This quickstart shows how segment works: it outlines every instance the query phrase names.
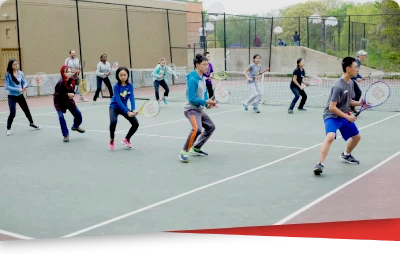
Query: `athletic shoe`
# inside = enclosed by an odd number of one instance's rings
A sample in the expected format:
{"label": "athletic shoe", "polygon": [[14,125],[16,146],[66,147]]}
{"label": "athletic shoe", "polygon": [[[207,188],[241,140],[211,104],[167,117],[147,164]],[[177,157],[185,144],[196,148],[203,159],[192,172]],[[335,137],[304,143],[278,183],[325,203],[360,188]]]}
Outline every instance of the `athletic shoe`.
{"label": "athletic shoe", "polygon": [[191,155],[204,156],[208,155],[206,152],[202,151],[198,148],[196,148],[192,147],[189,152]]}
{"label": "athletic shoe", "polygon": [[179,155],[179,159],[183,162],[187,163],[188,161],[188,152],[183,150],[182,150],[180,154]]}
{"label": "athletic shoe", "polygon": [[126,139],[124,139],[124,141],[123,139],[121,143],[125,145],[126,147],[131,148],[132,148],[130,141]]}
{"label": "athletic shoe", "polygon": [[351,164],[359,164],[360,162],[354,158],[351,154],[347,155],[344,155],[343,151],[340,157],[342,159],[347,162]]}
{"label": "athletic shoe", "polygon": [[319,163],[315,165],[314,170],[314,174],[316,175],[320,175],[323,171],[324,165],[321,163]]}

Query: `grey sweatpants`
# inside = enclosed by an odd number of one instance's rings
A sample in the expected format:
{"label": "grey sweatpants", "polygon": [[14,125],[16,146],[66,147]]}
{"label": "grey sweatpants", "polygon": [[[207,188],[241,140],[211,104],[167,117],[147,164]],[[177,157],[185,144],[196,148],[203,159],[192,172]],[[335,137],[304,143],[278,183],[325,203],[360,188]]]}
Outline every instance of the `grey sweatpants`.
{"label": "grey sweatpants", "polygon": [[[211,136],[215,129],[215,125],[207,114],[201,109],[192,109],[186,110],[185,108],[184,114],[189,120],[192,126],[192,129],[184,145],[183,150],[188,151],[192,146],[195,148],[201,148]],[[205,128],[204,132],[202,132],[202,128]],[[198,136],[200,136],[197,141]]]}
{"label": "grey sweatpants", "polygon": [[247,101],[244,103],[247,105],[251,104],[254,107],[258,107],[258,105],[261,101],[263,93],[260,87],[257,83],[253,82],[252,83],[248,83],[247,85],[249,88],[251,92],[251,94]]}

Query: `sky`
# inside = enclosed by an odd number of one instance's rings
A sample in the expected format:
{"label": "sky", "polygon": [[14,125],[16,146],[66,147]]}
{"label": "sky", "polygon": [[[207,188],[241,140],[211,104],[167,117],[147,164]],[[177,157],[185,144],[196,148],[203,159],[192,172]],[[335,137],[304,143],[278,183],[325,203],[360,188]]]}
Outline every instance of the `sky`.
{"label": "sky", "polygon": [[[208,9],[210,5],[216,2],[221,2],[225,7],[225,12],[228,14],[240,14],[245,15],[256,14],[261,15],[267,13],[272,10],[276,10],[292,5],[299,3],[303,3],[308,0],[200,0],[203,4],[203,9]],[[374,2],[374,0],[345,0],[345,2],[352,2],[359,3]],[[400,0],[395,0],[398,2]]]}

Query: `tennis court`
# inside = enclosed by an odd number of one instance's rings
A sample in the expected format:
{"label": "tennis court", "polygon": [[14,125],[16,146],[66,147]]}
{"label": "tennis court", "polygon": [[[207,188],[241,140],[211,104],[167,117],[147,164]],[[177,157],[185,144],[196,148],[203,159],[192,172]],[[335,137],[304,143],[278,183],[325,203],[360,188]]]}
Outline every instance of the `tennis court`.
{"label": "tennis court", "polygon": [[[308,111],[287,115],[287,106],[260,105],[261,114],[246,112],[238,103],[220,104],[218,108],[207,110],[216,126],[216,131],[203,149],[209,153],[208,157],[190,157],[188,165],[179,161],[178,155],[190,130],[190,126],[183,113],[181,100],[173,101],[172,96],[181,94],[180,86],[172,86],[171,90],[171,103],[163,105],[159,116],[150,119],[138,116],[140,127],[131,140],[133,148],[129,150],[118,144],[130,127],[128,122],[120,116],[117,128],[115,151],[108,150],[109,133],[108,100],[104,99],[95,105],[91,103],[78,103],[83,116],[84,134],[70,132],[70,143],[63,143],[57,116],[51,104],[51,97],[32,98],[28,100],[35,121],[43,128],[39,131],[29,128],[25,116],[18,110],[13,126],[11,136],[0,135],[3,148],[0,181],[0,239],[28,239],[155,232],[164,231],[218,228],[327,221],[400,217],[398,196],[400,175],[394,165],[399,162],[400,156],[390,157],[398,153],[400,114],[392,111],[376,110],[362,113],[356,123],[361,130],[362,140],[353,155],[361,161],[361,165],[352,165],[342,162],[338,157],[345,147],[344,141],[340,138],[333,144],[326,160],[324,174],[318,177],[313,174],[313,168],[318,158],[319,148],[324,136],[324,128],[322,120],[322,108],[311,106],[315,102],[310,95]],[[0,101],[0,123],[4,126],[8,115],[6,101]],[[151,87],[134,90],[138,97],[151,96]],[[274,99],[286,99],[281,88],[281,94],[276,94]],[[69,128],[72,123],[71,115],[67,113],[66,117]],[[392,98],[385,106],[396,105]],[[145,102],[137,99],[137,106]],[[377,166],[389,158],[387,163]]]}

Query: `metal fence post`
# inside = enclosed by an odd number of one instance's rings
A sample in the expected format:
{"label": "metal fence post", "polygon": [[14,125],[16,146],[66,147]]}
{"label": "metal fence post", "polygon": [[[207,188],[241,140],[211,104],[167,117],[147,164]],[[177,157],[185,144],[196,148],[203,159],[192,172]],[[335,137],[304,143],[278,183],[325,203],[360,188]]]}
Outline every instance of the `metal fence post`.
{"label": "metal fence post", "polygon": [[[167,20],[168,34],[169,47],[170,55],[170,60],[172,64],[173,62],[172,50],[171,43],[170,27],[169,16],[169,12],[167,8],[166,12],[167,16]],[[174,76],[172,74],[172,80],[173,84],[175,84],[174,80]]]}
{"label": "metal fence post", "polygon": [[22,61],[21,52],[20,37],[20,33],[19,18],[18,1],[19,0],[16,0],[16,15],[17,31],[18,46],[19,60],[19,67],[22,72]]}
{"label": "metal fence post", "polygon": [[129,6],[125,5],[126,18],[127,26],[128,45],[129,54],[130,66],[130,70],[131,82],[133,85],[133,80],[132,67],[133,69],[132,64],[131,47],[130,37],[129,24],[128,7]]}
{"label": "metal fence post", "polygon": [[[78,33],[79,46],[80,58],[81,64],[82,62],[82,47],[81,43],[80,28],[79,11],[79,7],[78,0],[74,1],[76,2],[77,21]],[[83,80],[84,74],[83,67],[81,66],[82,67],[81,70],[81,77]]]}

